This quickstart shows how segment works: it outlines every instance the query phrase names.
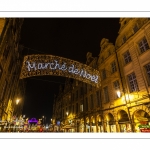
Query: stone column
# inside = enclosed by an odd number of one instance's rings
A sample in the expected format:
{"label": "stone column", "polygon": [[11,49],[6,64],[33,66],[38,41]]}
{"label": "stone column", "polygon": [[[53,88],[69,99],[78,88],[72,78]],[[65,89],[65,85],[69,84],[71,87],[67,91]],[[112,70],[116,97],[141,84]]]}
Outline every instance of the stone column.
{"label": "stone column", "polygon": [[118,123],[118,121],[116,121],[116,131],[119,132],[120,132],[120,127]]}

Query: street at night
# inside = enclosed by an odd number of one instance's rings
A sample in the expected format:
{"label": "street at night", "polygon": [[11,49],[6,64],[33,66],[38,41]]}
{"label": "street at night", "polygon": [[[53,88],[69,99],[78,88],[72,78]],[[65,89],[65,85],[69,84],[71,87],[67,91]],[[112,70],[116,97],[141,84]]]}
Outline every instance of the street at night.
{"label": "street at night", "polygon": [[150,22],[149,18],[9,18],[0,18],[0,110],[0,132],[16,132],[20,133],[25,132],[72,133],[141,133],[150,132],[150,74],[150,63],[149,59],[150,51]]}

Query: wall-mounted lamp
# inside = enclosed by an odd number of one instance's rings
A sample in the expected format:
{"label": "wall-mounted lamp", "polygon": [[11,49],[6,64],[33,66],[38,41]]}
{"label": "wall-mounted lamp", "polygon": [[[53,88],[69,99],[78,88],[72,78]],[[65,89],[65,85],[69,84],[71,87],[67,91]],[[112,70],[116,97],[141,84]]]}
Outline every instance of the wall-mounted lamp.
{"label": "wall-mounted lamp", "polygon": [[66,112],[67,117],[68,116],[68,112]]}
{"label": "wall-mounted lamp", "polygon": [[17,106],[20,100],[18,98],[16,101],[16,104]]}
{"label": "wall-mounted lamp", "polygon": [[121,96],[121,92],[119,90],[117,91],[116,92],[119,99]]}

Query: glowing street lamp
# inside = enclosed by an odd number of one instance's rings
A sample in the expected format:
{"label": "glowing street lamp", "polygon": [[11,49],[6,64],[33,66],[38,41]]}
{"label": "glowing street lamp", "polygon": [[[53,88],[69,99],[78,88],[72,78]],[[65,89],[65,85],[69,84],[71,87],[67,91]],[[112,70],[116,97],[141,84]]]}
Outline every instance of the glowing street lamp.
{"label": "glowing street lamp", "polygon": [[18,98],[16,101],[16,104],[17,106],[20,100]]}
{"label": "glowing street lamp", "polygon": [[68,116],[68,112],[66,112],[67,117]]}
{"label": "glowing street lamp", "polygon": [[119,90],[116,92],[118,97],[120,98],[121,96],[121,92]]}

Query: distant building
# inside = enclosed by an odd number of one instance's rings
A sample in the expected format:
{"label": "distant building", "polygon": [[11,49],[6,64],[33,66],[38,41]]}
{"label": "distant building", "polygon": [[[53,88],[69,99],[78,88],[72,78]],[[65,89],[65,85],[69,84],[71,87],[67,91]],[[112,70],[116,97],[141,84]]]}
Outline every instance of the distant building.
{"label": "distant building", "polygon": [[55,99],[53,110],[53,124],[57,125],[56,124],[57,120],[61,122],[59,128],[65,132],[141,132],[140,125],[150,125],[150,56],[150,22],[149,18],[120,18],[120,27],[119,34],[114,45],[107,40],[109,39],[103,38],[100,43],[100,52],[99,57],[92,57],[92,54],[88,52],[87,55],[87,60],[86,64],[95,68],[99,70],[101,78],[101,84],[99,89],[96,88],[84,83],[71,79],[67,79],[64,88]]}
{"label": "distant building", "polygon": [[[0,18],[0,92],[0,118],[3,120],[10,120],[13,114],[14,115],[21,115],[24,100],[23,98],[25,90],[24,80],[19,80],[20,70],[21,72],[22,58],[23,60],[22,53],[22,49],[19,45],[21,26],[22,28],[23,20],[25,19],[15,18]],[[20,100],[17,106],[16,104],[16,100],[18,99]]]}

